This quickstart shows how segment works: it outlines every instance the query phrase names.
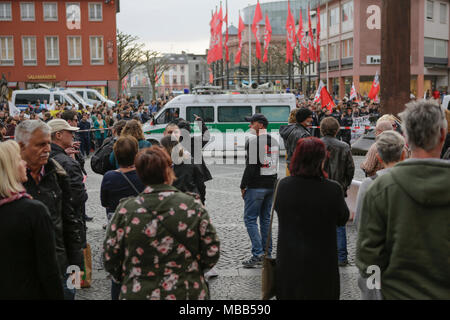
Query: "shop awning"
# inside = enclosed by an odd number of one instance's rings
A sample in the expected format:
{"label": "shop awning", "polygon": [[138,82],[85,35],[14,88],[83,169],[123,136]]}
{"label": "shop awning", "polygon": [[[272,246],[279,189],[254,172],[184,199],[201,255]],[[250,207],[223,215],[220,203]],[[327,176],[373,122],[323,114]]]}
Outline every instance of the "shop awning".
{"label": "shop awning", "polygon": [[68,81],[66,84],[67,87],[84,87],[91,86],[96,87],[107,86],[107,81]]}
{"label": "shop awning", "polygon": [[17,86],[17,82],[8,82],[7,86],[10,88],[16,88]]}

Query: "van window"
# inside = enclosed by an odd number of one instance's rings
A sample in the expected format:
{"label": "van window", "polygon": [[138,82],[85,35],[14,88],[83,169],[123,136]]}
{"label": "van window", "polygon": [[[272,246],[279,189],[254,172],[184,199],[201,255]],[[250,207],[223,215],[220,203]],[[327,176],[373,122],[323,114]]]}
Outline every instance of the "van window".
{"label": "van window", "polygon": [[84,98],[84,91],[76,91],[77,94]]}
{"label": "van window", "polygon": [[58,101],[59,103],[63,103],[64,101],[61,95],[58,94],[54,94],[54,102]]}
{"label": "van window", "polygon": [[30,93],[32,94],[18,93],[20,94],[16,94],[15,103],[17,105],[27,105],[28,103],[35,104],[38,99],[39,99],[42,104],[46,99],[48,103],[49,102],[50,94],[46,94]]}
{"label": "van window", "polygon": [[269,122],[287,122],[290,114],[290,107],[288,106],[256,106],[256,113],[260,113],[264,115],[265,115]]}
{"label": "van window", "polygon": [[101,101],[97,95],[93,92],[87,91],[87,95],[88,99],[92,100]]}
{"label": "van window", "polygon": [[252,115],[252,107],[250,106],[219,106],[218,109],[218,121],[221,122],[247,122],[244,117],[251,117]]}
{"label": "van window", "polygon": [[200,116],[203,120],[205,122],[214,122],[214,107],[187,107],[186,110],[186,118],[188,121],[193,123],[195,121],[195,117],[194,114]]}
{"label": "van window", "polygon": [[156,120],[156,124],[167,124],[172,121],[178,118],[179,118],[180,109],[178,108],[168,108],[161,113]]}

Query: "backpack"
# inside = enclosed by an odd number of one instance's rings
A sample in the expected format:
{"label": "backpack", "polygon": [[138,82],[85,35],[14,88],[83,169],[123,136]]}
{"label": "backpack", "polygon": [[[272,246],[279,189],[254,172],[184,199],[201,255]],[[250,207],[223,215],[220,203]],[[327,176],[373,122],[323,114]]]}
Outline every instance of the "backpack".
{"label": "backpack", "polygon": [[91,167],[94,172],[98,174],[104,175],[108,171],[114,169],[109,160],[110,155],[113,151],[113,147],[116,139],[107,139],[98,150],[95,151],[91,159]]}

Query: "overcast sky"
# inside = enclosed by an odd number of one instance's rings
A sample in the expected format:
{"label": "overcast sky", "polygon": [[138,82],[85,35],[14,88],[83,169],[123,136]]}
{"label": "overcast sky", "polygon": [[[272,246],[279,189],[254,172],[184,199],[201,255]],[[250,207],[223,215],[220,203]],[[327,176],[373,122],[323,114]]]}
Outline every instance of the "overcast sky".
{"label": "overcast sky", "polygon": [[[211,11],[221,4],[219,0],[121,0],[120,5],[120,12],[117,16],[117,28],[123,32],[137,36],[146,44],[147,48],[165,53],[179,53],[183,50],[190,53],[203,54],[209,45],[209,38],[210,34],[209,23],[211,19]],[[252,5],[256,4],[256,0],[228,0],[229,20],[229,24],[238,25],[238,20],[239,10],[243,10],[248,4]],[[260,3],[273,2],[272,0],[261,0]],[[224,11],[225,13],[225,0],[222,1]]]}

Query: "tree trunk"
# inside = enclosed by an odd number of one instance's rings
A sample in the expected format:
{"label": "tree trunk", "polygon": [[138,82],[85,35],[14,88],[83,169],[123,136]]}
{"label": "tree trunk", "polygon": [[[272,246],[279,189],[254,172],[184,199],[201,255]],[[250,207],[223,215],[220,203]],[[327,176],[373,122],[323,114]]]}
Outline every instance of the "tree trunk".
{"label": "tree trunk", "polygon": [[411,4],[410,0],[383,0],[382,4],[381,49],[381,71],[380,88],[381,110],[381,114],[392,114],[396,115],[404,110],[406,104],[410,99],[410,83],[411,39]]}

